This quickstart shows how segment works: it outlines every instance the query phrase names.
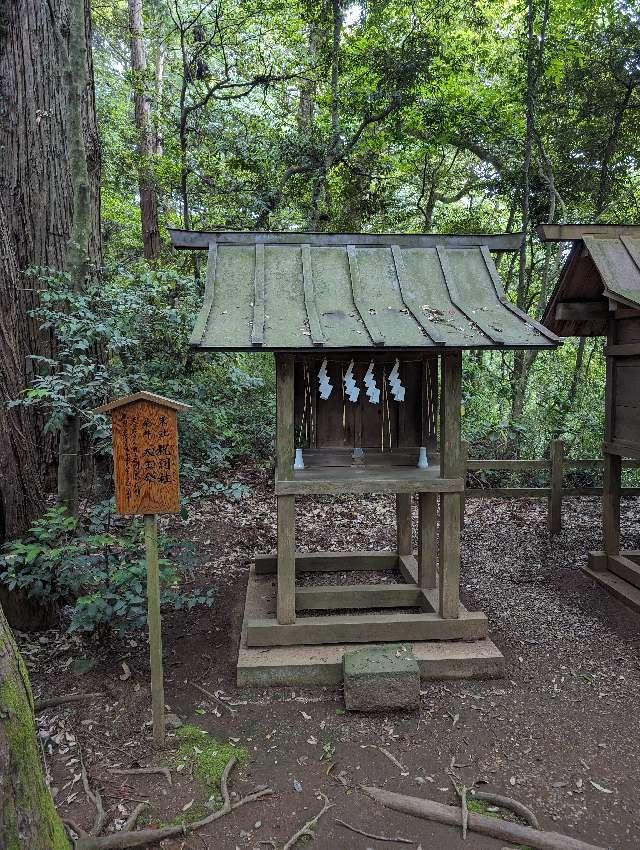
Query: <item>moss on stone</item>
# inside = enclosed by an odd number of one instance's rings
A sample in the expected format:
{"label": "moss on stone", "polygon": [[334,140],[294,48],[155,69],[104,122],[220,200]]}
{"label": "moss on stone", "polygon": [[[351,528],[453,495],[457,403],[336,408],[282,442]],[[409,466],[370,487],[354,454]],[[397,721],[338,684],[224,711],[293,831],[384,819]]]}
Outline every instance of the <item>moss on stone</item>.
{"label": "moss on stone", "polygon": [[220,779],[225,767],[231,758],[235,758],[239,764],[246,764],[249,759],[249,752],[247,748],[219,741],[197,726],[186,724],[179,729],[176,734],[179,744],[177,763],[186,765],[191,771],[193,775],[203,787],[208,797],[219,797]]}

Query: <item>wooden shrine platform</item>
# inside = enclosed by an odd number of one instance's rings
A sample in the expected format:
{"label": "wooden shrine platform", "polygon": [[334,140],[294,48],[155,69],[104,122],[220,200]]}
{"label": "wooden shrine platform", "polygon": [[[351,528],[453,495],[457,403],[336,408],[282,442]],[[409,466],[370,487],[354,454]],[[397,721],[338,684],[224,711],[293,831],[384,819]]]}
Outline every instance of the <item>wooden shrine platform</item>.
{"label": "wooden shrine platform", "polygon": [[634,610],[640,613],[640,550],[622,550],[620,554],[607,556],[606,552],[600,551],[589,552],[588,565],[582,571],[592,578],[619,600]]}
{"label": "wooden shrine platform", "polygon": [[[417,585],[417,561],[412,555],[400,556],[390,551],[368,552],[297,553],[296,573],[399,570],[405,582],[398,584],[361,584],[301,587],[296,589],[296,610],[309,612],[342,609],[351,613],[296,616],[295,623],[284,625],[277,623],[276,555],[259,556],[250,571],[237,672],[238,686],[250,686],[339,684],[342,680],[343,653],[355,645],[370,645],[391,641],[411,643],[423,679],[494,678],[504,676],[504,657],[487,637],[487,618],[482,612],[470,612],[460,604],[459,618],[443,620],[438,614],[437,590],[422,590]],[[389,613],[353,613],[354,609],[383,609]],[[397,608],[421,608],[420,613],[399,613]]]}

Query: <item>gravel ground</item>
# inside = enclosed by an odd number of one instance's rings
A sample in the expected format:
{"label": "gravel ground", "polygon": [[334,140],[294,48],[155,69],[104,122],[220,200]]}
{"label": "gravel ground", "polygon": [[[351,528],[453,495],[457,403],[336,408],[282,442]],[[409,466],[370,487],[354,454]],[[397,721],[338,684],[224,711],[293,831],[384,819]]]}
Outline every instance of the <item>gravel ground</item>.
{"label": "gravel ground", "polygon": [[[375,808],[357,789],[365,783],[454,804],[451,778],[514,796],[535,809],[543,827],[575,835],[602,847],[635,850],[640,846],[637,788],[640,780],[640,683],[638,619],[580,572],[588,550],[600,547],[599,502],[595,499],[566,499],[563,532],[551,539],[546,530],[546,504],[531,500],[468,500],[463,538],[462,596],[466,607],[486,611],[491,637],[508,659],[504,680],[424,683],[419,714],[344,715],[340,689],[238,691],[234,676],[246,577],[252,556],[275,548],[275,503],[266,472],[246,471],[242,477],[253,493],[241,502],[204,501],[185,523],[174,523],[173,532],[196,540],[204,557],[196,584],[217,589],[215,607],[165,615],[166,701],[182,720],[198,724],[220,740],[239,740],[251,750],[251,763],[237,772],[230,786],[242,793],[267,782],[276,794],[242,809],[195,836],[164,844],[172,848],[278,848],[322,806],[316,792],[324,793],[336,806],[322,818],[313,847],[322,850],[383,850],[395,845],[346,831],[334,816],[380,835],[405,837],[423,850],[500,850],[505,843],[472,835],[463,843],[458,831]],[[171,752],[154,754],[148,735],[148,668],[143,634],[107,647],[91,646],[57,632],[19,636],[38,697],[77,691],[102,693],[99,699],[46,711],[39,715],[40,738],[59,809],[88,828],[94,815],[81,787],[78,758],[81,750],[92,787],[101,789],[109,815],[107,830],[121,826],[139,799],[151,800],[151,824],[168,819],[202,799],[202,790],[192,776],[174,771],[171,787],[160,777],[114,777],[108,767],[171,763]],[[395,513],[391,499],[372,497],[300,500],[297,538],[303,550],[392,548]],[[640,549],[639,501],[628,499],[623,506],[623,546]]]}

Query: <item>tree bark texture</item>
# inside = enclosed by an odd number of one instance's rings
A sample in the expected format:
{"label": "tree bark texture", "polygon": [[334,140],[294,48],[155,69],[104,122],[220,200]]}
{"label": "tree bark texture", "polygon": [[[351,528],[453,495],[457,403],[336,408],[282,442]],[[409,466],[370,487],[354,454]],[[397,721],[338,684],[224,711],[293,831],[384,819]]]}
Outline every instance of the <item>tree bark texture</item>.
{"label": "tree bark texture", "polygon": [[[27,314],[38,304],[37,282],[22,273],[29,267],[47,267],[63,271],[72,230],[73,188],[71,177],[67,90],[64,78],[69,45],[70,11],[68,0],[51,4],[33,0],[14,0],[0,8],[0,192],[5,221],[3,237],[15,263],[7,261],[6,249],[0,262],[0,296],[11,288],[16,297],[9,303],[13,304],[15,333],[12,374],[0,380],[0,408],[23,391],[33,376],[33,366],[28,354],[50,357],[55,353],[51,333],[39,331],[38,322]],[[99,222],[99,151],[90,53],[86,60],[88,82],[83,93],[82,122],[88,168],[88,260],[99,264],[101,253]],[[56,445],[55,435],[43,435],[43,415],[31,410],[21,414],[21,436],[12,422],[9,428],[0,427],[0,458],[12,457],[12,467],[21,466],[21,458],[16,456],[15,442],[21,439],[34,446],[39,472],[49,486],[55,483]],[[32,517],[35,503],[31,493],[21,493],[5,507],[5,523],[11,534],[18,534]],[[85,0],[85,30],[90,44],[89,0]],[[20,477],[11,476],[8,487],[18,489],[25,486]],[[6,352],[0,351],[0,362],[6,358]],[[18,278],[11,282],[16,267]]]}
{"label": "tree bark texture", "polygon": [[[146,53],[143,39],[144,31],[143,6],[142,0],[129,0],[130,51],[135,123],[138,134],[138,176],[142,233],[144,255],[146,259],[152,261],[156,260],[160,252],[160,235],[158,226],[157,195],[153,172],[154,137],[150,106],[145,90],[147,67]],[[158,56],[162,55],[161,47]]]}
{"label": "tree bark texture", "polygon": [[27,671],[17,648],[3,612],[0,607],[0,847],[10,850],[70,850],[70,844],[46,784],[37,746],[32,696]]}
{"label": "tree bark texture", "polygon": [[0,543],[5,539],[19,534],[42,509],[44,497],[38,472],[37,452],[32,429],[24,407],[6,407],[6,401],[17,397],[21,389],[21,378],[24,368],[24,362],[22,333],[24,329],[18,321],[19,288],[21,280],[15,255],[9,240],[8,224],[0,196],[0,306],[0,413]]}

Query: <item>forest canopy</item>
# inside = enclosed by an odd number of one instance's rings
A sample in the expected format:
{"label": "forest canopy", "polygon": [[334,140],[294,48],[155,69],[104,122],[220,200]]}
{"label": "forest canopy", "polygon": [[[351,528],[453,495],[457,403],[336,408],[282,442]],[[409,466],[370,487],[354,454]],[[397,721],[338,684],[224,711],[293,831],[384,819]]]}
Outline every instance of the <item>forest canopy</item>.
{"label": "forest canopy", "polygon": [[[502,259],[500,269],[512,301],[535,316],[541,314],[564,257],[561,247],[541,247],[532,229],[540,221],[638,221],[640,192],[637,122],[640,78],[639,9],[625,2],[385,2],[186,2],[148,2],[144,9],[145,71],[133,72],[129,59],[127,3],[94,3],[96,89],[103,158],[102,211],[105,259],[111,264],[140,260],[141,216],[139,198],[140,140],[131,105],[132,88],[142,91],[149,107],[152,140],[144,164],[156,193],[163,265],[175,265],[183,274],[200,273],[192,258],[174,258],[168,253],[165,227],[457,232],[523,230],[529,234],[522,257]],[[601,434],[602,341],[569,342],[555,355],[476,355],[466,370],[466,436],[472,440],[497,439],[504,447],[539,455],[553,436],[564,436],[580,453],[598,453]]]}
{"label": "forest canopy", "polygon": [[[72,481],[69,458],[100,458],[108,449],[108,423],[90,412],[109,397],[146,388],[192,404],[182,432],[183,472],[196,482],[235,458],[269,459],[273,440],[273,363],[265,355],[195,355],[187,343],[204,290],[204,256],[171,250],[166,228],[451,233],[525,231],[523,251],[495,258],[510,300],[539,319],[566,255],[566,244],[543,244],[534,233],[537,223],[640,221],[640,179],[637,126],[640,103],[640,8],[623,0],[482,0],[478,2],[301,0],[93,0],[84,2],[86,43],[65,51],[70,7],[61,6],[58,19],[47,18],[35,0],[23,0],[4,30],[8,45],[0,69],[3,91],[20,120],[2,126],[3,149],[16,152],[1,162],[6,187],[0,212],[7,242],[2,297],[10,306],[6,327],[25,327],[4,354],[5,433],[32,433],[32,441],[0,444],[0,467],[22,480],[22,493],[5,492],[4,536],[16,536],[43,510],[46,493]],[[476,456],[540,457],[548,453],[551,439],[562,438],[573,457],[599,456],[602,442],[603,339],[568,340],[554,353],[475,352],[465,356],[463,433]],[[21,52],[35,31],[43,34],[33,68],[35,98],[19,73]],[[83,261],[70,268],[69,258],[79,257],[77,235],[86,245]],[[86,216],[79,229],[74,215],[78,199]],[[38,186],[42,173],[48,174],[46,202]],[[67,485],[61,504],[77,501]]]}

